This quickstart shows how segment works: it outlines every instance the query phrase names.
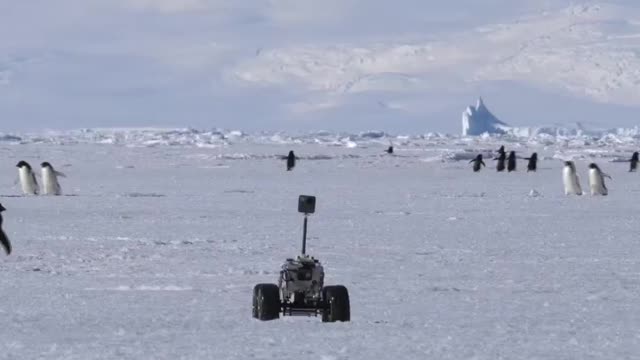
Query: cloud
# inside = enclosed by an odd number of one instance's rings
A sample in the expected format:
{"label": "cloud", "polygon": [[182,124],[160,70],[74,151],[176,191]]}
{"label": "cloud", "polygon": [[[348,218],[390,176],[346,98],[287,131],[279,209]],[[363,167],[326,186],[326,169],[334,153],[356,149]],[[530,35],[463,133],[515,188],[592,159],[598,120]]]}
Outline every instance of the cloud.
{"label": "cloud", "polygon": [[277,23],[284,24],[317,23],[338,22],[354,13],[357,9],[357,0],[327,0],[323,1],[313,0],[269,0],[266,9],[266,15]]}
{"label": "cloud", "polygon": [[124,0],[124,5],[129,8],[144,11],[154,11],[162,13],[175,13],[196,11],[204,9],[207,7],[207,1],[203,0]]}

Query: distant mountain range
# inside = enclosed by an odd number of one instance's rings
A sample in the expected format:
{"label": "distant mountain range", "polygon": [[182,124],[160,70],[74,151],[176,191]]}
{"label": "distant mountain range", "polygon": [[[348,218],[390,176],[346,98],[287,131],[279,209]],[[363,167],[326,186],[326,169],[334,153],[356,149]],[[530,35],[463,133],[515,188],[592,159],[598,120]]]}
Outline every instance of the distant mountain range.
{"label": "distant mountain range", "polygon": [[[518,124],[550,123],[564,125],[573,119],[605,126],[635,127],[640,101],[640,7],[637,0],[467,0],[445,1],[403,0],[397,3],[383,0],[303,0],[235,1],[209,0],[125,0],[89,2],[85,0],[37,1],[37,12],[31,2],[12,2],[11,11],[0,11],[0,20],[7,29],[22,29],[0,36],[0,131],[127,126],[190,126],[206,129],[216,127],[274,131],[310,131],[321,129],[356,132],[362,129],[387,129],[395,133],[433,131],[459,134],[460,99],[472,99],[481,93],[507,122]],[[38,26],[24,26],[25,19]]]}

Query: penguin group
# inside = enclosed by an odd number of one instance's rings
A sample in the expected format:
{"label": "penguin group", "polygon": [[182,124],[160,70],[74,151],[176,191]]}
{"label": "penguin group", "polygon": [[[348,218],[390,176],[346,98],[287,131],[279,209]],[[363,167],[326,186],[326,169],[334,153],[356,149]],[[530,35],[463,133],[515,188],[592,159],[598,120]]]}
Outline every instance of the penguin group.
{"label": "penguin group", "polygon": [[[61,195],[62,192],[58,177],[66,177],[64,173],[59,172],[48,162],[41,162],[41,186],[39,186],[36,174],[28,162],[21,160],[15,165],[18,169],[18,179],[23,195]],[[609,175],[603,172],[596,163],[590,163],[588,175],[590,192],[592,196],[604,196],[608,195],[605,178],[612,179]],[[571,161],[565,161],[562,172],[565,195],[583,195],[575,163]],[[508,155],[503,145],[497,151],[497,156],[492,159],[497,161],[496,172],[502,172],[506,169],[509,173],[517,170],[517,157],[515,151],[510,151]],[[0,203],[0,244],[7,254],[11,254],[12,248],[11,243],[2,228],[2,212],[7,210]],[[527,166],[527,172],[537,172],[538,153],[533,152],[530,157],[523,159],[528,161]],[[291,171],[295,168],[297,157],[292,149],[287,156],[280,157],[286,161],[286,170]],[[479,154],[469,162],[473,164],[472,168],[474,172],[478,172],[486,165],[482,154]],[[636,172],[640,161],[639,152],[634,152],[630,160],[629,172]],[[384,151],[390,155],[394,153],[393,143]]]}
{"label": "penguin group", "polygon": [[[590,193],[593,197],[598,195],[603,196],[608,195],[608,190],[605,183],[605,178],[611,179],[611,177],[600,169],[598,165],[594,163],[590,163],[588,176],[589,182]],[[583,193],[577,173],[575,163],[572,161],[565,161],[563,169],[563,182],[565,191],[565,195],[582,195]]]}
{"label": "penguin group", "polygon": [[[28,162],[21,160],[15,165],[18,169],[18,181],[23,194],[26,195],[37,195],[41,194],[48,195],[62,195],[61,187],[57,178],[66,176],[57,170],[48,162],[41,162],[41,173],[42,183],[40,189],[36,175],[31,166]],[[7,236],[2,228],[3,219],[2,212],[6,211],[6,208],[0,204],[0,244],[5,251],[7,255],[11,254],[12,246]]]}
{"label": "penguin group", "polygon": [[[611,176],[602,171],[596,163],[590,163],[588,167],[589,191],[592,196],[604,196],[608,195],[608,190],[606,184],[605,179],[612,179]],[[565,161],[562,172],[565,195],[582,195],[583,193],[577,172],[575,163],[572,161]],[[506,169],[509,172],[516,171],[517,167],[517,157],[515,151],[510,151],[508,155],[503,145],[497,151],[497,155],[492,159],[497,161],[496,172],[502,172]],[[534,151],[530,157],[523,159],[528,161],[527,166],[527,172],[537,172],[538,154]],[[485,165],[482,154],[479,154],[469,162],[473,164],[472,168],[474,172],[479,172]],[[630,163],[629,172],[636,172],[640,161],[640,156],[639,152],[634,152],[628,162]]]}
{"label": "penguin group", "polygon": [[62,195],[61,187],[58,180],[58,177],[65,177],[65,174],[55,170],[49,162],[42,162],[41,167],[42,189],[39,188],[35,173],[29,163],[21,159],[16,165],[18,169],[18,179],[20,183],[23,194],[28,195],[37,195],[41,193],[45,195]]}
{"label": "penguin group", "polygon": [[[291,150],[288,154],[287,156],[281,156],[280,158],[284,160],[286,160],[286,171],[292,171],[295,167],[297,158],[293,150]],[[386,154],[393,155],[394,153],[394,148],[393,144],[390,143],[390,144],[386,150],[384,150]]]}
{"label": "penguin group", "polygon": [[[517,157],[515,151],[509,151],[508,157],[504,146],[501,146],[497,151],[497,157],[494,157],[493,160],[497,161],[496,170],[498,172],[502,172],[506,169],[509,173],[517,170]],[[537,153],[534,152],[530,157],[524,159],[528,161],[527,172],[535,172],[537,169],[537,164],[538,158]],[[479,172],[482,166],[486,166],[483,161],[483,157],[482,154],[478,154],[475,159],[471,160],[470,163],[473,163],[473,172]]]}

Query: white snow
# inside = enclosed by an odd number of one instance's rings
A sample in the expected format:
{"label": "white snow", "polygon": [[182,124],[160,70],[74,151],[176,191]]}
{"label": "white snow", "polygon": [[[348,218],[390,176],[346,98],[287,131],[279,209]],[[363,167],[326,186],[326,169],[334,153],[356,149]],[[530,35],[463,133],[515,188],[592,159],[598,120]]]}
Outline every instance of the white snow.
{"label": "white snow", "polygon": [[[427,148],[441,159],[452,160],[472,159],[478,146],[483,148],[506,142],[517,148],[542,146],[555,148],[559,151],[602,152],[599,148],[620,149],[632,149],[640,145],[640,128],[596,129],[577,124],[575,128],[563,127],[510,127],[506,125],[499,125],[504,131],[503,135],[483,132],[481,136],[457,136],[437,133],[397,135],[375,130],[353,133],[324,131],[289,134],[284,132],[241,132],[237,130],[213,129],[132,128],[96,129],[0,134],[0,144],[8,146],[42,144],[53,145],[93,144],[108,146],[175,148],[186,147],[190,148],[211,149],[194,156],[202,156],[212,159],[255,159],[276,158],[284,154],[269,152],[278,147],[268,147],[268,145],[294,145],[313,144],[325,148],[337,147],[343,148],[388,146],[393,143],[412,150]],[[349,158],[354,154],[341,154],[323,153],[311,156],[316,159],[331,159],[335,156]],[[254,150],[265,146],[266,152]],[[247,148],[248,152],[238,151]]]}
{"label": "white snow", "polygon": [[[3,227],[14,244],[14,254],[0,259],[1,358],[13,359],[275,359],[376,359],[380,358],[507,359],[632,359],[639,353],[640,273],[637,208],[640,185],[636,174],[627,172],[628,164],[612,162],[604,166],[614,179],[608,182],[609,197],[564,197],[558,153],[575,155],[579,174],[586,179],[587,163],[627,157],[638,144],[584,145],[511,143],[508,138],[431,138],[418,144],[395,142],[395,156],[382,153],[388,144],[379,141],[352,148],[311,143],[270,144],[246,141],[213,148],[166,144],[151,147],[93,144],[67,134],[64,142],[1,144],[0,155],[5,171],[0,172],[0,200],[6,208]],[[346,284],[351,294],[352,323],[324,324],[313,318],[287,318],[265,323],[251,319],[251,289],[256,283],[276,281],[281,262],[299,252],[302,220],[295,208],[299,193],[318,196],[317,212],[310,218],[308,251],[324,262],[327,284]],[[523,155],[537,150],[541,160],[538,172],[496,173],[491,159],[480,173],[472,173],[468,161],[426,162],[421,160],[446,153],[495,151],[501,143]],[[68,175],[61,180],[68,197],[17,197],[14,164],[21,159],[34,163],[47,160]],[[284,162],[275,156],[292,149],[302,158],[293,172],[286,172]],[[530,198],[531,188],[545,196]],[[254,154],[239,159],[225,154]]]}
{"label": "white snow", "polygon": [[537,198],[538,197],[542,196],[542,194],[536,190],[535,189],[531,189],[531,191],[529,193],[529,197]]}

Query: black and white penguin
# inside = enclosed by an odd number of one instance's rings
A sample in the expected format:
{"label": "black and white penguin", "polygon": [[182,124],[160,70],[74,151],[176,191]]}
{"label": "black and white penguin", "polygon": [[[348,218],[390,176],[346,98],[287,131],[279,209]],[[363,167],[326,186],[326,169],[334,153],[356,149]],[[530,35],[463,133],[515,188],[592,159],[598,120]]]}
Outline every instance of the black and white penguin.
{"label": "black and white penguin", "polygon": [[39,191],[37,182],[35,174],[32,169],[30,165],[25,161],[21,161],[16,164],[18,168],[19,181],[21,186],[22,192],[26,195],[37,195]]}
{"label": "black and white penguin", "polygon": [[0,206],[0,243],[1,245],[4,249],[7,255],[11,254],[12,248],[11,244],[8,238],[4,232],[2,228],[3,219],[2,216],[2,212],[6,210],[2,205],[1,203]]}
{"label": "black and white penguin", "polygon": [[502,145],[498,151],[498,157],[493,159],[498,161],[496,168],[497,172],[501,172],[505,170],[505,167],[506,153],[503,146]]}
{"label": "black and white penguin", "polygon": [[384,151],[389,154],[393,154],[394,152],[394,147],[391,145],[388,147],[389,148]]}
{"label": "black and white penguin", "polygon": [[58,181],[58,176],[65,177],[63,173],[56,171],[53,167],[49,162],[42,162],[41,165],[42,187],[42,193],[45,195],[61,195],[61,187]]}
{"label": "black and white penguin", "polygon": [[293,151],[290,151],[287,157],[287,171],[290,171],[295,167],[296,163],[296,159],[295,155]]}
{"label": "black and white penguin", "polygon": [[565,191],[565,195],[583,195],[578,175],[577,174],[575,164],[573,161],[565,161],[562,174],[563,176],[563,182]]}
{"label": "black and white penguin", "polygon": [[597,195],[601,195],[605,196],[608,195],[608,190],[605,184],[604,178],[606,177],[610,179],[612,178],[609,175],[601,171],[597,164],[591,163],[589,166],[589,179],[591,194],[592,196]]}
{"label": "black and white penguin", "polygon": [[516,152],[514,151],[509,152],[507,168],[508,172],[511,172],[516,170],[516,163],[517,165],[516,156]]}
{"label": "black and white penguin", "polygon": [[536,152],[534,152],[529,158],[525,158],[525,160],[528,160],[527,171],[528,172],[532,171],[535,172],[536,172],[537,168],[537,163],[538,157]]}
{"label": "black and white penguin", "polygon": [[482,154],[478,154],[476,158],[470,161],[470,163],[473,163],[473,171],[476,172],[480,171],[481,170],[481,166],[486,166],[484,162],[483,163],[483,158]]}
{"label": "black and white penguin", "polygon": [[630,167],[629,172],[634,172],[636,171],[639,160],[639,154],[638,152],[634,152],[630,160]]}

